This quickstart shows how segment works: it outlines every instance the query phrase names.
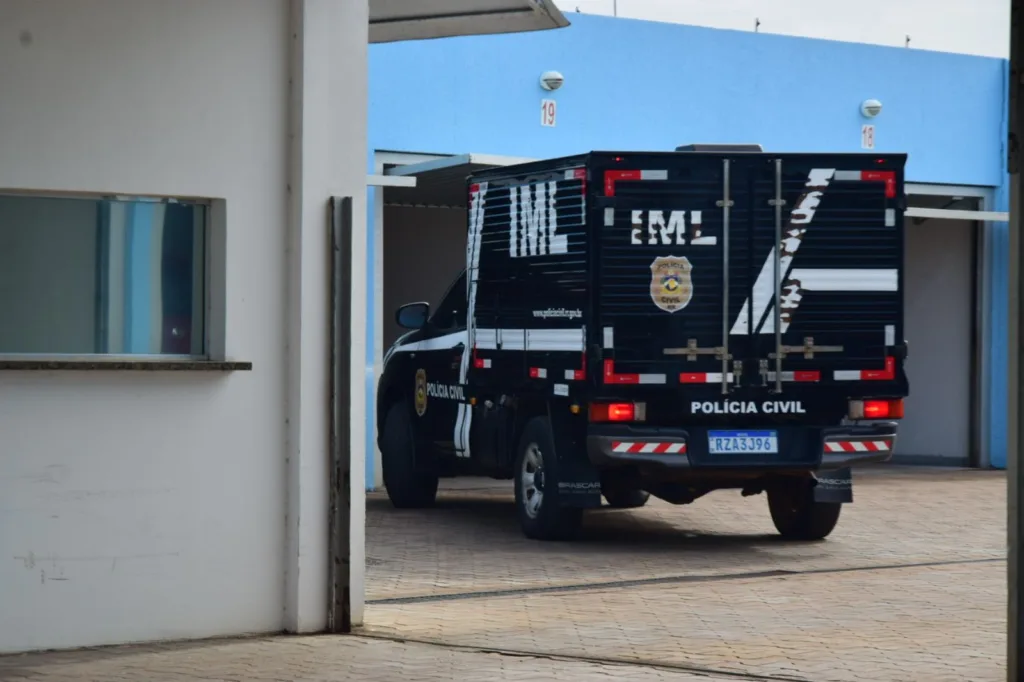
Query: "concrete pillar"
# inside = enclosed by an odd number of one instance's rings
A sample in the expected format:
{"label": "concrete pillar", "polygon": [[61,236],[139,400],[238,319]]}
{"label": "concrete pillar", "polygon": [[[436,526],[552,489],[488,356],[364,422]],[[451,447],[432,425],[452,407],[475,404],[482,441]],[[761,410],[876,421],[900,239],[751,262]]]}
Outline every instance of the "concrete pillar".
{"label": "concrete pillar", "polygon": [[[287,487],[285,594],[285,629],[290,632],[315,632],[326,628],[328,603],[329,399],[329,200],[332,195],[353,197],[353,225],[366,225],[367,107],[367,62],[368,0],[290,0],[289,199],[286,242],[288,271],[286,348],[287,358],[287,410],[285,467]],[[351,518],[352,624],[361,624],[363,612],[365,500],[365,395],[364,384],[366,308],[366,231],[357,229],[352,236],[352,343],[351,392],[352,513]]]}

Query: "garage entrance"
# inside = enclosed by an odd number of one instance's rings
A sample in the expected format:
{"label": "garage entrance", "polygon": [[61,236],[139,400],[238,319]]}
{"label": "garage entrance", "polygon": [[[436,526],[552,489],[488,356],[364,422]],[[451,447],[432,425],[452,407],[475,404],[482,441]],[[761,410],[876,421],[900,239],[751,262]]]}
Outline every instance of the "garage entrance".
{"label": "garage entrance", "polygon": [[922,195],[908,194],[908,215],[905,219],[906,259],[905,279],[906,335],[910,350],[906,365],[911,391],[896,448],[896,460],[911,463],[957,466],[977,466],[980,451],[978,434],[980,385],[973,379],[980,374],[981,323],[979,279],[983,224],[972,218],[980,208],[981,198],[958,195]]}
{"label": "garage entrance", "polygon": [[[1000,215],[984,211],[988,190],[982,188],[911,184],[907,184],[905,297],[906,307],[906,334],[910,350],[907,367],[912,392],[897,444],[896,461],[911,464],[954,466],[988,466],[981,447],[983,316],[981,275],[986,257],[983,239],[985,220],[1000,220]],[[407,155],[378,152],[378,172],[414,186],[387,186],[379,195],[377,263],[378,325],[376,367],[379,372],[383,352],[402,332],[393,319],[393,310],[407,301],[426,301],[435,307],[464,263],[467,201],[465,179],[468,174],[481,169],[524,162],[532,159],[476,154],[452,156]],[[376,481],[380,485],[379,452],[375,463]]]}
{"label": "garage entrance", "polygon": [[413,187],[387,187],[383,189],[382,292],[384,315],[381,343],[386,350],[402,332],[391,313],[404,303],[426,300],[433,310],[465,264],[465,240],[467,221],[467,200],[466,177],[471,173],[488,168],[524,162],[529,159],[477,154],[467,154],[408,164],[386,163],[382,169],[386,175],[416,179]]}

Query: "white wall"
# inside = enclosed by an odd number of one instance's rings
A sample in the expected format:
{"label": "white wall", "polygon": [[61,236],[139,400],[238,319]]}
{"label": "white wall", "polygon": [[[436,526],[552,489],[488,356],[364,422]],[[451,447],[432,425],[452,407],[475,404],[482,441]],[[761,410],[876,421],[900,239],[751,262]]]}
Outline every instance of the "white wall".
{"label": "white wall", "polygon": [[911,38],[910,48],[1009,58],[1009,16],[1010,0],[975,0],[969,3],[958,0],[699,0],[555,0],[555,4],[571,19],[576,8],[586,13],[611,15],[617,1],[618,16],[754,32],[756,19],[760,20],[759,32],[903,47],[908,34]]}
{"label": "white wall", "polygon": [[[251,373],[2,372],[0,385],[0,652],[156,639],[324,627],[326,585],[314,584],[326,570],[326,451],[317,435],[327,417],[304,419],[327,398],[321,381],[289,394],[293,372],[324,373],[325,361],[296,363],[285,309],[301,303],[305,323],[313,313],[322,320],[326,293],[301,298],[318,283],[302,276],[289,284],[288,231],[314,216],[299,246],[309,259],[312,239],[323,248],[327,193],[352,194],[356,200],[355,225],[365,224],[365,3],[304,2],[330,51],[306,54],[299,73],[319,88],[330,81],[330,94],[304,107],[305,134],[355,169],[323,168],[307,160],[296,175],[289,150],[289,110],[289,3],[284,0],[0,0],[0,188],[212,197],[227,200],[226,357],[254,362]],[[354,392],[353,443],[363,443],[362,385]],[[303,423],[286,434],[285,417],[296,394],[304,400]],[[288,183],[305,192],[299,211],[289,210]],[[354,275],[356,317],[363,315],[363,278]],[[316,350],[320,328],[313,323],[301,343]],[[353,351],[361,370],[364,353],[357,333]],[[301,463],[285,456],[302,447]],[[298,512],[314,517],[300,525]],[[353,587],[358,609],[362,587]],[[315,109],[349,103],[330,112]],[[363,557],[352,558],[356,574]],[[362,516],[352,519],[361,534]]]}

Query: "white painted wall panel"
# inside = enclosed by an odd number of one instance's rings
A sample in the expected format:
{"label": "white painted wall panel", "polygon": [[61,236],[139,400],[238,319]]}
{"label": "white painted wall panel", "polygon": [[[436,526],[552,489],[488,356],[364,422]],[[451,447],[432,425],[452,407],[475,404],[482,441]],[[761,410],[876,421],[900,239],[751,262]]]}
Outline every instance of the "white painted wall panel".
{"label": "white painted wall panel", "polygon": [[284,431],[285,283],[287,47],[287,4],[282,0],[88,0],[4,0],[0,5],[0,187],[225,198],[227,204],[227,351],[230,358],[253,361],[254,371],[230,374],[2,373],[0,384],[0,651],[274,630],[282,628],[284,602],[285,492]]}

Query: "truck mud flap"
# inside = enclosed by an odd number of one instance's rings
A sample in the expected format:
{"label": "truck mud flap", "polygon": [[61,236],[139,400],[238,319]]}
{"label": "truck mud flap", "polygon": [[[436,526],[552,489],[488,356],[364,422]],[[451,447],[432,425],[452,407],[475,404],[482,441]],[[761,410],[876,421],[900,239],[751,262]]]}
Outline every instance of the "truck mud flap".
{"label": "truck mud flap", "polygon": [[601,504],[601,488],[599,471],[590,463],[587,453],[585,424],[579,424],[565,417],[556,418],[555,414],[562,411],[549,410],[549,415],[558,463],[558,498],[561,506],[584,508],[599,508]]}
{"label": "truck mud flap", "polygon": [[852,468],[847,467],[831,471],[816,474],[816,484],[813,489],[814,501],[829,503],[853,503],[852,485]]}

